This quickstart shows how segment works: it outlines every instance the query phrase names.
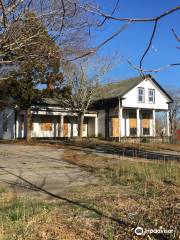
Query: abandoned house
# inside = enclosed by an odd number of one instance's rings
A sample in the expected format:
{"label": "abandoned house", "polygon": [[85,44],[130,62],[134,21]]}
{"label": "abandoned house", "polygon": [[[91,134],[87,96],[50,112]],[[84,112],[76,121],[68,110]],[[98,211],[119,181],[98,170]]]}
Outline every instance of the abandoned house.
{"label": "abandoned house", "polygon": [[[169,95],[157,82],[151,75],[146,75],[146,77],[138,77],[132,78],[118,82],[108,84],[98,87],[94,96],[93,103],[86,113],[83,126],[83,137],[96,137],[100,136],[109,139],[120,139],[147,137],[152,138],[156,137],[156,112],[166,112],[166,126],[165,135],[170,137],[169,112],[169,105],[173,100]],[[68,138],[78,136],[78,117],[77,112],[73,112],[69,109],[62,108],[60,100],[52,99],[42,99],[42,101],[31,106],[31,138]],[[0,139],[18,139],[26,137],[26,111],[22,110],[16,111],[13,109],[6,108],[0,112]]]}

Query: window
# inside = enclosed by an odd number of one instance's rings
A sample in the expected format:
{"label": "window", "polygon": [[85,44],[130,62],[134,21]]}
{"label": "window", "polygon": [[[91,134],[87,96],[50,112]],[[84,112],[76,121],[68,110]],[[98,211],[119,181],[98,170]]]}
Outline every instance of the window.
{"label": "window", "polygon": [[137,125],[136,112],[135,111],[131,111],[130,113],[129,111],[129,120],[130,132],[130,136],[136,136],[137,134]]}
{"label": "window", "polygon": [[50,116],[45,115],[43,116],[42,114],[41,119],[41,124],[40,122],[41,131],[52,131],[52,117]]}
{"label": "window", "polygon": [[140,88],[142,87],[138,88],[138,102],[144,102],[145,100],[145,92],[144,88]]}
{"label": "window", "polygon": [[136,136],[137,134],[137,128],[130,128],[130,136]]}
{"label": "window", "polygon": [[151,117],[150,112],[146,111],[145,111],[143,112],[142,113],[142,123],[143,135],[145,136],[149,136],[150,134],[150,121]]}
{"label": "window", "polygon": [[143,135],[145,136],[149,136],[150,134],[150,128],[143,128]]}
{"label": "window", "polygon": [[149,91],[149,103],[155,103],[155,90],[153,89],[149,89],[148,93]]}

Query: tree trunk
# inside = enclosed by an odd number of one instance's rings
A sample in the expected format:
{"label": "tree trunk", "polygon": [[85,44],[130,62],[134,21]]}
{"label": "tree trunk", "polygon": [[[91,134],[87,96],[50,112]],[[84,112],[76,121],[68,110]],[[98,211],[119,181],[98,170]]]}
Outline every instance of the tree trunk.
{"label": "tree trunk", "polygon": [[31,140],[31,110],[32,109],[28,108],[26,114],[26,140],[29,141]]}
{"label": "tree trunk", "polygon": [[84,113],[82,112],[80,112],[78,116],[78,136],[82,138],[83,134],[83,129],[84,117]]}

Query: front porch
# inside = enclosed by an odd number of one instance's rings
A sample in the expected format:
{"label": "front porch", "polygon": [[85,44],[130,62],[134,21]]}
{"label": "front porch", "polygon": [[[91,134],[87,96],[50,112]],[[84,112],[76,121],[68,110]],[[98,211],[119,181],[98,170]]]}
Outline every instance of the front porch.
{"label": "front porch", "polygon": [[[78,117],[77,113],[72,113],[67,111],[62,112],[56,111],[39,111],[31,110],[31,138],[69,138],[78,137]],[[83,127],[83,137],[97,137],[98,133],[97,114],[92,112],[85,114],[84,122]],[[27,130],[27,115],[26,111],[22,111],[17,114],[16,122],[15,120],[16,138],[26,138]]]}
{"label": "front porch", "polygon": [[[118,138],[119,142],[122,138],[138,138],[147,137],[152,138],[157,137],[156,130],[156,113],[163,110],[147,109],[132,109],[124,108],[120,107],[117,111],[117,108],[116,111],[112,110],[109,112],[108,120],[106,126],[108,129],[108,137],[113,139],[114,138]],[[166,129],[164,129],[163,137],[164,136],[170,137],[169,112],[169,111],[165,110],[162,111],[166,111]]]}

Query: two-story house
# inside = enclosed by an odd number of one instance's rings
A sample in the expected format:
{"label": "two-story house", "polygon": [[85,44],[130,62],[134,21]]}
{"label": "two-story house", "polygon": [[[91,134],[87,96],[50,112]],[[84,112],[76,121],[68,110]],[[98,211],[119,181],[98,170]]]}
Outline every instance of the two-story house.
{"label": "two-story house", "polygon": [[118,138],[120,139],[124,137],[140,137],[144,136],[149,137],[156,137],[156,112],[166,112],[166,128],[165,135],[170,137],[169,112],[169,104],[173,101],[171,97],[155,80],[151,75],[147,75],[144,77],[138,77],[118,82],[105,85],[101,87],[97,90],[96,99],[94,107],[98,113],[98,133],[107,138]]}

